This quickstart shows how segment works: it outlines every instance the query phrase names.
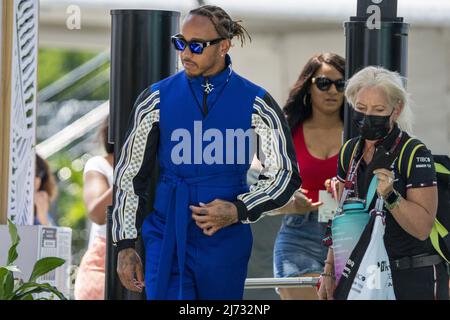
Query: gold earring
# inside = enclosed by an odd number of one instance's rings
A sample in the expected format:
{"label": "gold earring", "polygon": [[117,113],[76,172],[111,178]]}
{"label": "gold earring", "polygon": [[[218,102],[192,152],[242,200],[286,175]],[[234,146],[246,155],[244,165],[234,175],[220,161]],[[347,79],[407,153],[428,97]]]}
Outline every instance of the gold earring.
{"label": "gold earring", "polygon": [[307,106],[307,102],[306,102],[308,94],[305,94],[303,100],[304,106]]}

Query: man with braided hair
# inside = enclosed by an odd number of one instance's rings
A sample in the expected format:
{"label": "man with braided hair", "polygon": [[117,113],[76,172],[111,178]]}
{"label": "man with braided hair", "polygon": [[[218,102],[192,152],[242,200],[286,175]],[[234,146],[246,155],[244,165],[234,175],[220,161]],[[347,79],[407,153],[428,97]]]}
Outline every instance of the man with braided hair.
{"label": "man with braided hair", "polygon": [[[130,290],[140,292],[145,286],[148,299],[242,299],[252,244],[252,237],[249,223],[257,221],[266,212],[291,205],[290,199],[301,183],[294,149],[288,127],[281,110],[273,99],[265,90],[233,72],[229,52],[232,38],[237,37],[244,44],[247,32],[237,21],[233,21],[222,8],[207,5],[191,11],[183,22],[181,34],[172,36],[173,47],[179,52],[185,70],[155,84],[143,91],[136,101],[128,132],[115,169],[114,180],[116,187],[112,235],[118,250],[118,274],[123,285]],[[133,247],[138,233],[135,223],[137,214],[145,210],[146,190],[157,157],[160,171],[152,213],[144,220],[141,231],[146,253],[145,279],[141,260]],[[264,166],[258,182],[247,187],[246,175],[255,152]],[[248,148],[257,138],[258,151]],[[256,135],[244,135],[240,134],[251,131]]]}

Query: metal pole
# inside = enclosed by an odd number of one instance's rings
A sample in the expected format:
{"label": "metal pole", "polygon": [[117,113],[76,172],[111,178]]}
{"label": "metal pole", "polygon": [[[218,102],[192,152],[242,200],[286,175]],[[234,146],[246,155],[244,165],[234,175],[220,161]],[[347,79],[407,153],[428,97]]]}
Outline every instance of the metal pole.
{"label": "metal pole", "polygon": [[[140,93],[154,83],[175,73],[177,68],[177,56],[171,45],[170,36],[178,32],[179,26],[180,13],[172,11],[148,10],[112,10],[111,67],[110,98],[110,115],[109,138],[115,146],[115,163],[118,158],[128,126],[128,122],[134,102]],[[108,210],[107,229],[106,280],[105,299],[144,299],[144,295],[137,295],[126,292],[120,283],[116,271],[117,254],[111,240],[111,209]],[[156,182],[158,168],[155,168],[149,188],[150,194],[147,213],[151,211],[153,200],[154,187]],[[135,247],[145,264],[145,258],[142,243],[139,238]],[[135,220],[139,229],[145,217],[140,216]]]}
{"label": "metal pole", "polygon": [[93,72],[98,69],[105,64],[110,61],[110,52],[106,51],[99,54],[90,60],[68,73],[45,88],[38,92],[38,102],[40,103],[48,101],[62,92],[66,89],[72,86],[80,80]]}
{"label": "metal pole", "polygon": [[319,281],[319,277],[293,277],[291,278],[250,278],[246,279],[245,284],[245,289],[257,289],[280,288],[296,288],[315,287]]}
{"label": "metal pole", "polygon": [[[357,16],[350,17],[350,21],[344,23],[346,42],[346,80],[365,66],[373,65],[382,66],[390,70],[399,72],[403,76],[407,76],[407,52],[409,24],[403,22],[403,17],[397,17],[397,0],[358,0],[357,7]],[[352,110],[350,105],[346,104],[344,115],[344,141],[349,139],[358,135],[357,131],[352,122]],[[380,12],[380,23],[379,27],[372,24],[377,13]]]}

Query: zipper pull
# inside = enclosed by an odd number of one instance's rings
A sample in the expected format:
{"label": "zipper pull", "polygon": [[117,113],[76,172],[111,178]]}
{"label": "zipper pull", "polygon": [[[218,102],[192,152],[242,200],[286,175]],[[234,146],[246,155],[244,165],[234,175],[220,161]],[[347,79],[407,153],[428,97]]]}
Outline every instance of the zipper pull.
{"label": "zipper pull", "polygon": [[208,81],[208,79],[206,76],[205,80],[205,84],[203,85],[204,89],[203,100],[203,112],[205,116],[206,116],[208,112],[207,103],[207,97],[209,93],[213,90],[212,83],[211,85]]}
{"label": "zipper pull", "polygon": [[207,95],[213,91],[214,89],[214,85],[210,83],[209,84],[208,78],[205,78],[204,86],[203,84],[202,87],[204,87],[204,93]]}

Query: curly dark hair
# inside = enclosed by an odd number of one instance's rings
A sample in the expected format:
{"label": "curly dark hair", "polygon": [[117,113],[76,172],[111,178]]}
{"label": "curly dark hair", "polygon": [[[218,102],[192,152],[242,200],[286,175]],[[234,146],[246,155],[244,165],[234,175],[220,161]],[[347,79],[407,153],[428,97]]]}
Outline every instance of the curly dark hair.
{"label": "curly dark hair", "polygon": [[109,123],[109,115],[102,123],[99,132],[99,137],[107,153],[110,154],[114,153],[114,144],[109,143],[108,137]]}
{"label": "curly dark hair", "polygon": [[35,164],[36,168],[35,172],[35,176],[41,178],[41,183],[40,190],[46,191],[49,196],[50,201],[52,201],[56,198],[57,194],[57,185],[56,180],[53,174],[50,169],[48,162],[36,153],[36,160]]}
{"label": "curly dark hair", "polygon": [[217,6],[209,5],[205,5],[198,8],[194,9],[189,12],[190,15],[197,15],[204,16],[210,19],[220,37],[231,40],[234,36],[238,37],[241,42],[241,46],[243,46],[245,42],[247,36],[251,43],[251,38],[246,29],[240,24],[241,20],[233,21],[229,15],[221,8]]}
{"label": "curly dark hair", "polygon": [[[286,116],[290,128],[292,129],[301,124],[312,116],[312,111],[311,96],[309,94],[313,76],[324,63],[332,66],[344,76],[345,72],[345,59],[338,55],[333,53],[320,53],[311,57],[304,67],[298,79],[291,90],[288,98],[283,110]],[[340,110],[340,114],[342,121],[344,118],[344,103],[343,103]]]}

